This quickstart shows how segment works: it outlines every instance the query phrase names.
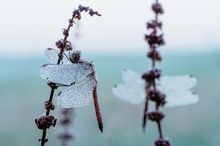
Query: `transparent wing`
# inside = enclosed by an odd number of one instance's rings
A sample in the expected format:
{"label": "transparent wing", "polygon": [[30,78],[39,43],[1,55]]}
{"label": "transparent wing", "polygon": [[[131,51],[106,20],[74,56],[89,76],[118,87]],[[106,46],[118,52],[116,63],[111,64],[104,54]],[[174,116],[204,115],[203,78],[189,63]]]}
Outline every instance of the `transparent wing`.
{"label": "transparent wing", "polygon": [[191,90],[196,84],[197,82],[196,78],[192,77],[188,75],[183,75],[185,76],[181,76],[161,77],[160,82],[160,83],[157,88],[161,91],[166,94],[166,98],[167,104],[166,102],[165,107],[169,107],[182,106],[195,103],[198,102],[198,95],[193,93]]}
{"label": "transparent wing", "polygon": [[62,64],[58,65],[54,64],[47,64],[42,66],[40,72],[41,77],[49,82],[51,82],[63,85],[69,85],[76,84],[82,81],[89,76],[89,75],[94,73],[93,66],[91,63],[87,62],[81,62],[83,63],[71,64]]}
{"label": "transparent wing", "polygon": [[119,84],[114,87],[113,87],[112,91],[113,89],[113,94],[119,98],[132,104],[138,104],[142,102],[145,98],[146,97],[144,88],[144,84],[129,85],[127,84]]}
{"label": "transparent wing", "polygon": [[[60,52],[60,50],[51,48],[47,48],[45,51],[45,55],[48,61],[53,64],[57,64],[58,59],[58,55]],[[64,54],[62,61],[60,61],[64,64],[71,64],[71,60],[70,62]]]}
{"label": "transparent wing", "polygon": [[127,69],[123,70],[122,74],[122,78],[124,82],[124,83],[129,84],[139,84],[137,83],[142,82],[141,77],[141,75],[131,70]]}
{"label": "transparent wing", "polygon": [[140,75],[131,70],[130,70],[127,69],[122,72],[122,76],[124,83],[114,86],[112,90],[113,90],[113,94],[119,98],[128,102],[132,104],[138,104],[142,102],[145,98],[146,94],[144,89],[145,85],[145,82],[142,80]]}
{"label": "transparent wing", "polygon": [[69,87],[62,90],[58,95],[57,100],[57,104],[62,106],[64,108],[80,107],[88,105],[91,103],[93,96],[93,90],[96,85],[97,87],[96,79],[95,81],[94,76],[90,76],[92,75],[89,76],[81,82],[77,84],[74,84]]}

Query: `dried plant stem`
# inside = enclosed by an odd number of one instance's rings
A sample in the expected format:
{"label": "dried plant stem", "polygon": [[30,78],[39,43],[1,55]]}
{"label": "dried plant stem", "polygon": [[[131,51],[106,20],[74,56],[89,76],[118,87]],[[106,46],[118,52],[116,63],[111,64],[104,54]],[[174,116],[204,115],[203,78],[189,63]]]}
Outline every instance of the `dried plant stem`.
{"label": "dried plant stem", "polygon": [[[161,74],[161,70],[156,68],[156,62],[162,60],[162,58],[159,53],[157,49],[158,49],[158,47],[164,44],[163,35],[164,34],[159,34],[158,29],[162,29],[162,24],[158,19],[159,14],[163,14],[163,10],[161,4],[159,4],[158,0],[155,0],[155,3],[153,3],[152,8],[155,14],[155,16],[154,20],[148,22],[147,25],[147,29],[151,30],[149,35],[145,35],[145,39],[149,45],[150,46],[150,50],[147,55],[147,57],[151,59],[151,70],[143,74],[142,77],[146,82],[146,95],[147,93],[145,104],[143,120],[143,128],[145,129],[147,119],[148,119],[156,123],[159,135],[159,138],[154,142],[155,146],[170,146],[170,142],[169,141],[164,139],[163,137],[161,121],[166,116],[158,109],[163,106],[166,102],[165,101],[165,94],[164,94],[158,90],[157,91],[156,81],[160,78]],[[148,112],[148,102],[151,101],[155,102],[155,111],[150,112],[149,110]]]}
{"label": "dried plant stem", "polygon": [[[44,115],[38,118],[35,118],[35,122],[37,125],[39,129],[43,130],[42,134],[42,138],[38,140],[41,141],[41,146],[44,146],[45,144],[48,140],[46,137],[47,131],[51,126],[55,127],[57,119],[50,115],[50,111],[55,109],[55,107],[52,101],[53,101],[53,98],[55,90],[58,88],[57,84],[53,83],[48,83],[48,85],[51,89],[50,96],[48,101],[45,101],[46,115]],[[92,17],[93,15],[102,16],[96,11],[94,11],[88,7],[86,7],[79,5],[78,9],[73,11],[72,17],[73,18],[69,19],[69,23],[67,29],[64,29],[63,32],[64,38],[57,41],[56,44],[57,48],[61,49],[60,50],[60,53],[58,54],[58,58],[57,62],[58,66],[61,62],[63,58],[63,52],[65,51],[72,50],[71,42],[67,41],[67,37],[68,39],[70,29],[73,25],[75,20],[80,20],[81,18],[81,12],[89,12],[89,13]]]}
{"label": "dried plant stem", "polygon": [[157,122],[159,134],[159,136],[162,140],[163,139],[163,135],[161,127],[161,123],[159,122]]}

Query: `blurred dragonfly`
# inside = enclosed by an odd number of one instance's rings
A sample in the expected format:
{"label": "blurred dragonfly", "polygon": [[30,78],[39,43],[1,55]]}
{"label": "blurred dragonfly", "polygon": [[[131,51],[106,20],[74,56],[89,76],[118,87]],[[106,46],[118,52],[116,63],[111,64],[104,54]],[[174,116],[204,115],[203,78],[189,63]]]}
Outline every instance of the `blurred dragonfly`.
{"label": "blurred dragonfly", "polygon": [[93,98],[98,125],[101,132],[103,132],[103,126],[101,114],[99,108],[97,93],[97,80],[95,75],[95,71],[93,63],[81,59],[81,55],[80,51],[75,51],[71,53],[67,54],[69,55],[64,54],[61,64],[56,64],[58,59],[58,55],[60,51],[56,49],[49,48],[45,50],[45,55],[51,64],[46,64],[41,67],[40,73],[42,78],[47,80],[49,82],[56,83],[57,85],[67,87],[63,89],[58,93],[57,102],[57,104],[62,106],[64,108],[80,107],[88,105],[92,102],[92,98]]}
{"label": "blurred dragonfly", "polygon": [[[192,89],[197,83],[197,79],[189,75],[184,75],[182,76],[171,76],[161,77],[159,81],[155,84],[157,84],[157,89],[164,93],[166,96],[166,102],[165,107],[171,107],[187,105],[192,104],[198,102],[198,95],[191,91],[191,87]],[[113,87],[113,92],[115,96],[132,104],[138,104],[144,101],[146,97],[146,82],[141,78],[141,74],[139,74],[131,70],[125,69],[122,73],[122,78],[124,82]]]}

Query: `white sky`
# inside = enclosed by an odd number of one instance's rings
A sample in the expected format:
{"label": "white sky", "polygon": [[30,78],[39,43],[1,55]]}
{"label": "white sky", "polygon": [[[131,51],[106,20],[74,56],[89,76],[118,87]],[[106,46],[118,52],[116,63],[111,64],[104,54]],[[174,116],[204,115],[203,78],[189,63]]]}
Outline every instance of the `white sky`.
{"label": "white sky", "polygon": [[[151,10],[150,11],[151,3],[155,0],[70,0],[1,0],[0,5],[0,48],[1,54],[17,54],[22,53],[26,54],[30,53],[39,54],[43,52],[46,47],[55,47],[54,42],[62,37],[62,33],[61,29],[66,27],[68,24],[68,20],[72,13],[73,9],[78,7],[78,4],[89,6],[95,10],[98,10],[102,15],[102,17],[90,17],[84,14],[82,18],[80,30],[81,36],[77,42],[77,46],[81,51],[96,52],[114,52],[114,53],[126,51],[130,52],[145,51],[148,47],[144,40],[144,35],[146,31],[145,25],[147,21],[153,18]],[[220,0],[173,0],[165,1],[160,0],[163,5],[166,13],[159,18],[163,20],[166,44],[162,49],[170,50],[195,49],[220,48],[220,8],[219,10]]]}

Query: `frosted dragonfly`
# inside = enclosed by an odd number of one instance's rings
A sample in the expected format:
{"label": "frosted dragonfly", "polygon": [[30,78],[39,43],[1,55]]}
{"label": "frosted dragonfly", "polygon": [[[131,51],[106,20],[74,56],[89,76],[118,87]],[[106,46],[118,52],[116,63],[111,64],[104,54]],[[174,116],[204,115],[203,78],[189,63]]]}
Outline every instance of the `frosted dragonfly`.
{"label": "frosted dragonfly", "polygon": [[103,132],[103,126],[101,114],[99,108],[97,93],[97,80],[95,75],[95,71],[93,63],[81,59],[81,55],[80,51],[74,51],[73,53],[69,53],[69,58],[65,53],[60,65],[56,64],[58,59],[58,55],[60,52],[60,50],[49,48],[45,50],[45,55],[51,64],[46,64],[41,67],[40,73],[42,78],[47,80],[49,82],[55,83],[60,86],[66,86],[66,88],[62,89],[58,94],[57,100],[57,104],[62,106],[64,108],[80,107],[89,105],[92,101],[92,97],[93,98],[98,125],[101,132]]}
{"label": "frosted dragonfly", "polygon": [[[197,83],[197,80],[193,77],[188,75],[185,75],[181,76],[173,76],[161,77],[159,82],[157,82],[157,89],[164,93],[166,96],[166,102],[165,107],[171,107],[187,105],[192,104],[198,102],[198,95],[191,91],[190,89],[194,87]],[[115,96],[132,104],[138,104],[144,101],[146,97],[146,90],[145,92],[146,82],[141,78],[141,74],[139,74],[131,70],[125,69],[122,73],[122,78],[124,82],[113,87],[113,92]]]}

